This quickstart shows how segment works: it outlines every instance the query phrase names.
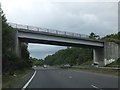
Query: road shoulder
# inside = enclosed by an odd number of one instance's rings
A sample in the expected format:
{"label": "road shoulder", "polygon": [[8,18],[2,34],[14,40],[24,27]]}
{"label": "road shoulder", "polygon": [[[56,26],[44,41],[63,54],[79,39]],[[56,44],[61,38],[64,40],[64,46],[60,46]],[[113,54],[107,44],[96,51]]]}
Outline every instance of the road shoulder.
{"label": "road shoulder", "polygon": [[21,82],[16,86],[13,88],[21,88],[22,90],[23,87],[28,81],[32,76],[35,70],[33,69],[32,68],[31,72],[24,77],[22,81],[21,79]]}

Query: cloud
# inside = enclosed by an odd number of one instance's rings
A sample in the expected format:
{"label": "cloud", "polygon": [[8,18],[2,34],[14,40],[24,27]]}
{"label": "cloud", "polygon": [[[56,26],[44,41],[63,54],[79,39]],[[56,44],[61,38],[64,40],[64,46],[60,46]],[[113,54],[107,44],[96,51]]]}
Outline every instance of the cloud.
{"label": "cloud", "polygon": [[[7,2],[3,5],[5,9],[5,11],[8,21],[17,23],[26,24],[39,27],[43,27],[56,29],[64,31],[77,32],[77,33],[88,34],[93,31],[96,33],[100,34],[104,31],[103,35],[105,35],[111,33],[117,32],[117,30],[115,29],[117,26],[117,3],[113,2],[107,2],[109,3],[103,2],[100,3],[96,2],[42,2],[43,0],[42,1],[34,0],[29,1],[27,0],[23,3],[23,1],[21,1],[11,0],[11,3]],[[99,30],[99,26],[103,28],[105,30]],[[94,25],[92,24],[98,24],[96,25],[92,26]],[[14,5],[12,4],[14,1]],[[4,5],[9,5],[7,6]],[[109,28],[109,33],[108,31]],[[8,8],[9,7],[11,8]],[[97,30],[94,30],[95,29]]]}
{"label": "cloud", "polygon": [[67,47],[59,46],[48,45],[40,44],[34,44],[30,43],[28,46],[28,50],[29,50],[32,57],[40,58],[44,59],[42,58],[46,58],[44,57],[50,54],[53,54],[57,51],[61,49],[65,49]]}
{"label": "cloud", "polygon": [[[99,22],[98,17],[96,15],[92,14],[85,14],[85,16],[84,14],[82,18],[83,20],[86,24],[94,24]],[[87,22],[86,23],[86,21],[87,21]]]}
{"label": "cloud", "polygon": [[[3,10],[4,11],[9,22],[13,22],[22,24],[24,25],[25,24],[33,26],[46,28],[55,29],[63,31],[67,31],[72,32],[83,34],[87,34],[87,35],[93,32],[101,36],[104,36],[108,34],[115,33],[118,31],[118,3],[116,2],[109,2],[111,1],[105,2],[97,2],[99,0],[94,0],[95,2],[83,2],[67,1],[68,0],[63,1],[49,0],[51,1],[45,0],[18,0],[12,0],[10,1],[6,0],[2,0],[2,4]],[[59,49],[61,49],[61,47],[57,47],[40,45],[41,46],[37,45],[29,44],[29,50],[32,56],[38,57],[42,57],[42,59],[45,55],[53,53]],[[41,52],[42,50],[42,54]]]}

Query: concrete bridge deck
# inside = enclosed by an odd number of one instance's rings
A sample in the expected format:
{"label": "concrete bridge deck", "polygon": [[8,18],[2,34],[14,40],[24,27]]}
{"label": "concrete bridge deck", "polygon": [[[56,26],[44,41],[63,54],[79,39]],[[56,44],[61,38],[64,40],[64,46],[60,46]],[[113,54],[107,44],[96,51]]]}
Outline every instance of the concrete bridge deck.
{"label": "concrete bridge deck", "polygon": [[102,47],[103,49],[104,45],[104,42],[100,40],[88,38],[90,37],[87,35],[75,33],[68,32],[55,30],[53,29],[41,28],[30,26],[25,25],[15,24],[10,23],[11,26],[17,31],[18,31],[17,37],[22,41],[30,43],[35,43],[50,44],[55,45],[70,46],[86,47],[91,48]]}

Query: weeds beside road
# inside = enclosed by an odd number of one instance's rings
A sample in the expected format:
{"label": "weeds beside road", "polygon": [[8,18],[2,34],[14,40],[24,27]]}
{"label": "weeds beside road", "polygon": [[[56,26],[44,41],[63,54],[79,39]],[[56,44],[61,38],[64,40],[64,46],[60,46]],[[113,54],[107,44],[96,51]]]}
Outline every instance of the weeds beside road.
{"label": "weeds beside road", "polygon": [[13,76],[7,75],[3,75],[2,78],[3,82],[2,80],[3,84],[2,82],[2,88],[13,88],[17,86],[19,83],[20,85],[20,82],[26,78],[32,71],[32,69],[23,69],[25,70],[18,71],[17,70]]}

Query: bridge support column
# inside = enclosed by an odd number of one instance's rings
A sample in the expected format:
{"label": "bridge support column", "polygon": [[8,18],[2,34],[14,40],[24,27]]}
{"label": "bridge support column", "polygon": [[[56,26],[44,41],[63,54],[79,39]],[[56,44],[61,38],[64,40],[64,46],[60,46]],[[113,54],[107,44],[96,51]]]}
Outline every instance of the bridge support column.
{"label": "bridge support column", "polygon": [[104,48],[97,48],[93,50],[93,59],[94,63],[98,63],[99,65],[100,66],[104,66]]}
{"label": "bridge support column", "polygon": [[18,31],[16,29],[16,34],[15,47],[15,51],[16,53],[20,58],[21,54],[21,43],[19,39],[18,38]]}

